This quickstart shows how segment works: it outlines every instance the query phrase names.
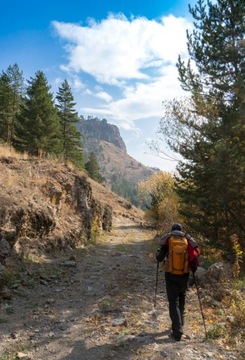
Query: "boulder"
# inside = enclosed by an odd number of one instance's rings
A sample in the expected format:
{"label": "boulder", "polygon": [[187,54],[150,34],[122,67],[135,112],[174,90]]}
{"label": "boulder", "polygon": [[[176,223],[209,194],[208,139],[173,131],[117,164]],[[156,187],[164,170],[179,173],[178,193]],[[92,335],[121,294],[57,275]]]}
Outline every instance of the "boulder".
{"label": "boulder", "polygon": [[232,280],[232,273],[230,264],[226,263],[218,262],[219,263],[215,263],[209,267],[207,271],[202,276],[200,280],[200,284],[203,286],[207,286],[211,285],[222,284],[226,283]]}

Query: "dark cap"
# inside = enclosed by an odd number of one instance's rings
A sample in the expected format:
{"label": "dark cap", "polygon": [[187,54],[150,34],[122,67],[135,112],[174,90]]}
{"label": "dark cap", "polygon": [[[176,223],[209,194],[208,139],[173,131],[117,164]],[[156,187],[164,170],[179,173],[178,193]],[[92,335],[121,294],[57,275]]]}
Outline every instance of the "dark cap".
{"label": "dark cap", "polygon": [[172,230],[173,231],[175,230],[182,231],[182,227],[179,223],[175,223],[174,225],[173,223]]}

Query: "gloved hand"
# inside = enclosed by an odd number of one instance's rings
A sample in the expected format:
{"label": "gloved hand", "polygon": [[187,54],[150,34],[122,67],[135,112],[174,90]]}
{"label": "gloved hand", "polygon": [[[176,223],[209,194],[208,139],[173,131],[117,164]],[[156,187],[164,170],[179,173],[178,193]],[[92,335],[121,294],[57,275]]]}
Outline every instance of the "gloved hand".
{"label": "gloved hand", "polygon": [[190,268],[192,272],[192,273],[196,274],[195,273],[197,270],[197,259],[196,258],[192,260],[189,265],[190,265]]}
{"label": "gloved hand", "polygon": [[195,266],[191,267],[191,270],[193,274],[195,274],[197,270],[197,268],[198,267]]}
{"label": "gloved hand", "polygon": [[156,253],[156,259],[159,263],[160,261],[158,260],[159,252],[160,254],[160,249],[158,249]]}

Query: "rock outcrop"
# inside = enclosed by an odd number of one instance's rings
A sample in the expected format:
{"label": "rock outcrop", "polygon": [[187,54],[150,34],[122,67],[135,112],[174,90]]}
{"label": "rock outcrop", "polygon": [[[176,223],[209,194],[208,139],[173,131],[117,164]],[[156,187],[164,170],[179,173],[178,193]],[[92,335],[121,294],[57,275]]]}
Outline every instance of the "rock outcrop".
{"label": "rock outcrop", "polygon": [[29,256],[46,253],[65,252],[82,244],[87,244],[102,232],[108,232],[112,229],[113,216],[118,214],[134,219],[140,223],[142,219],[142,212],[123,199],[114,194],[103,186],[95,182],[82,172],[78,172],[69,167],[53,161],[34,159],[19,159],[15,157],[0,157],[0,281],[6,267],[19,264]]}
{"label": "rock outcrop", "polygon": [[83,140],[86,142],[88,139],[93,138],[98,140],[102,140],[112,144],[118,148],[127,155],[126,146],[120,134],[118,127],[112,124],[108,124],[106,119],[100,120],[97,118],[92,118],[92,117],[87,120],[81,117],[79,121],[78,126],[79,131],[83,134]]}
{"label": "rock outcrop", "polygon": [[61,251],[69,248],[74,248],[82,242],[87,242],[99,231],[110,231],[112,224],[112,209],[110,205],[101,202],[93,196],[92,187],[87,177],[61,165],[38,160],[20,160],[13,158],[0,158],[0,171],[1,175],[0,192],[1,205],[0,210],[0,262],[5,266],[6,259],[12,256],[20,257],[27,256],[29,251],[52,251],[57,249]]}
{"label": "rock outcrop", "polygon": [[82,133],[82,143],[84,155],[88,160],[91,153],[94,153],[98,162],[103,182],[107,187],[121,196],[123,196],[134,204],[138,204],[136,198],[133,194],[137,194],[137,186],[138,182],[143,181],[150,178],[154,172],[152,168],[145,166],[127,154],[126,147],[117,126],[108,123],[105,119],[101,120],[91,117],[86,120],[82,117],[81,117],[77,126],[79,131]]}

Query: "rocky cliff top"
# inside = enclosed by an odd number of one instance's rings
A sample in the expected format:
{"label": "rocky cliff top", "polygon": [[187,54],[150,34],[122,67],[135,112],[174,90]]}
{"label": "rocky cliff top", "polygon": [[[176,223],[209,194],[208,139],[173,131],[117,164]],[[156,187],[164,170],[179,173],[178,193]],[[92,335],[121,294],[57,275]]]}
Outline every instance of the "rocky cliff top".
{"label": "rocky cliff top", "polygon": [[82,133],[82,141],[83,151],[86,159],[88,159],[91,153],[94,153],[98,162],[101,176],[104,178],[103,183],[110,189],[122,196],[124,196],[132,203],[137,204],[137,200],[135,195],[137,191],[136,187],[138,182],[143,181],[150,178],[154,172],[152,168],[145,166],[127,154],[126,147],[118,129],[115,125],[108,124],[105,119],[101,120],[97,118],[89,118],[86,120],[81,116],[78,126],[78,130]]}
{"label": "rocky cliff top", "polygon": [[126,146],[120,134],[118,127],[114,125],[110,124],[108,124],[106,119],[100,120],[97,118],[88,118],[86,121],[82,116],[79,121],[78,127],[79,131],[83,134],[83,139],[85,142],[90,138],[95,138],[98,140],[102,140],[111,143],[120,149],[125,153],[127,153],[126,148]]}

